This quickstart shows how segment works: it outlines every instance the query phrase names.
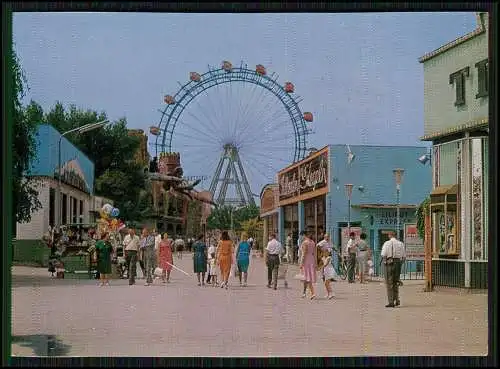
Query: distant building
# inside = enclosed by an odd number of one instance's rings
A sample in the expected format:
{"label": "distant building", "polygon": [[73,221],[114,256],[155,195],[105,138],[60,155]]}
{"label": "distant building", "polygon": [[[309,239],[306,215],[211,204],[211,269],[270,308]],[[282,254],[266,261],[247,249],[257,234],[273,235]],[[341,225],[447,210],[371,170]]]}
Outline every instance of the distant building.
{"label": "distant building", "polygon": [[129,136],[139,137],[140,142],[140,146],[134,157],[135,162],[145,167],[149,165],[150,157],[148,151],[148,138],[146,134],[145,136],[144,130],[140,129],[129,129],[128,132]]}
{"label": "distant building", "polygon": [[488,32],[488,13],[477,13],[477,29],[421,57],[419,61],[423,64],[424,74],[424,136],[421,140],[432,142],[432,153],[429,157],[432,167],[431,215],[432,219],[432,280],[434,285],[440,285],[470,288],[487,288],[488,272],[488,170],[488,113],[489,91]]}
{"label": "distant building", "polygon": [[[47,248],[41,244],[41,239],[51,226],[56,225],[57,219],[56,199],[57,193],[59,168],[58,145],[60,134],[55,128],[47,124],[41,124],[38,128],[36,139],[36,155],[30,166],[30,175],[38,180],[37,186],[38,198],[41,203],[42,208],[32,214],[30,223],[16,223],[16,243],[14,249],[14,260],[24,258],[23,253],[28,256],[41,247]],[[64,137],[61,143],[61,160],[62,166],[60,211],[62,224],[88,223],[93,219],[91,215],[93,201],[94,181],[94,163]]]}

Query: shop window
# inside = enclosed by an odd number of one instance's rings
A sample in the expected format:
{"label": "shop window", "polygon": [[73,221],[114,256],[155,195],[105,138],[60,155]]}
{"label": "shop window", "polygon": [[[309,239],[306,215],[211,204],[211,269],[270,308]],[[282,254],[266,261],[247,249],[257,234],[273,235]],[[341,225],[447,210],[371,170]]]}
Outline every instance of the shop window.
{"label": "shop window", "polygon": [[78,215],[77,208],[77,203],[78,203],[76,198],[72,198],[72,223],[78,223],[77,218],[77,213]]}
{"label": "shop window", "polygon": [[84,203],[81,199],[79,203],[80,204],[79,209],[79,222],[82,223],[83,223],[84,215],[83,217],[84,211]]}
{"label": "shop window", "polygon": [[51,188],[49,190],[49,224],[52,228],[55,224],[55,209],[56,205],[55,198],[55,189]]}
{"label": "shop window", "polygon": [[65,193],[64,195],[63,193],[61,206],[62,208],[62,213],[61,222],[63,225],[68,223],[68,197]]}
{"label": "shop window", "polygon": [[466,101],[465,94],[466,94],[465,83],[465,78],[469,76],[469,66],[451,74],[449,79],[449,83],[454,85],[455,87],[456,99],[454,105],[458,107],[459,106],[465,105]]}
{"label": "shop window", "polygon": [[439,153],[435,159],[436,161],[435,165],[436,165],[435,169],[437,172],[437,177],[434,182],[438,184],[434,187],[441,186],[452,185],[457,183],[457,170],[459,149],[457,147],[457,142],[452,142],[444,144],[438,146]]}
{"label": "shop window", "polygon": [[488,95],[488,80],[489,76],[488,69],[488,59],[485,59],[475,64],[476,68],[477,68],[478,80],[478,91],[476,95],[476,98],[480,98],[487,97]]}

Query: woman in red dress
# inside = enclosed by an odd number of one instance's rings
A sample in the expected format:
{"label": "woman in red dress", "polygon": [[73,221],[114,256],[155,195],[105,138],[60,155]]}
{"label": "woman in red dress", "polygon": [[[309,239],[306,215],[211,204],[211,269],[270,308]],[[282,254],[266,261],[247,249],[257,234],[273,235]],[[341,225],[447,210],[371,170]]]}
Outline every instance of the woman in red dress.
{"label": "woman in red dress", "polygon": [[173,240],[168,238],[168,234],[165,233],[162,240],[159,245],[157,252],[157,259],[159,262],[159,266],[162,270],[162,279],[163,283],[170,283],[170,273],[172,269],[173,261],[173,257],[172,250]]}

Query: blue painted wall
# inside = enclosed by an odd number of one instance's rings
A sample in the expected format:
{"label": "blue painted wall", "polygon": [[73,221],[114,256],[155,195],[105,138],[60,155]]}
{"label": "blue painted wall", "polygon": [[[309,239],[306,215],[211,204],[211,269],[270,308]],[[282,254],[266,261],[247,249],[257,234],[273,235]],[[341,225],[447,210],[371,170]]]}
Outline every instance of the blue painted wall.
{"label": "blue painted wall", "polygon": [[[419,164],[417,158],[429,151],[426,147],[386,146],[364,146],[358,145],[350,146],[351,150],[356,157],[350,166],[347,162],[347,150],[346,145],[329,145],[330,165],[330,190],[326,197],[327,219],[326,229],[331,233],[334,244],[339,244],[338,227],[338,222],[347,222],[348,216],[347,199],[344,184],[349,183],[354,184],[351,205],[370,204],[396,204],[396,186],[392,169],[401,168],[405,170],[401,186],[400,197],[400,204],[420,204],[431,191],[431,166]],[[362,222],[364,230],[368,235],[372,234],[376,239],[369,243],[377,244],[378,240],[377,231],[379,227],[377,218],[373,227],[368,225],[366,209],[362,214],[361,210],[351,208],[351,222]],[[358,186],[363,186],[364,191],[359,191]],[[388,227],[379,226],[383,229]],[[369,232],[372,228],[374,232]]]}
{"label": "blue painted wall", "polygon": [[[52,177],[58,166],[58,143],[60,134],[53,126],[46,124],[40,124],[38,130],[36,140],[36,156],[31,164],[30,174],[38,176],[48,176]],[[61,144],[61,160],[63,164],[71,160],[76,159],[83,173],[89,193],[93,193],[94,179],[94,163],[84,154],[65,138],[63,138]]]}

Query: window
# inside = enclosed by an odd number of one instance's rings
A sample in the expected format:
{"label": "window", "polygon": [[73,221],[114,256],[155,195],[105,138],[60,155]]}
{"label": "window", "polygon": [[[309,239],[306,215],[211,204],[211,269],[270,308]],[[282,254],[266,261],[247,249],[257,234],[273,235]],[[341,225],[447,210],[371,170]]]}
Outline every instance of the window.
{"label": "window", "polygon": [[488,68],[488,59],[485,59],[475,64],[476,68],[477,68],[478,80],[478,93],[476,94],[476,98],[488,97],[488,75],[489,77]]}
{"label": "window", "polygon": [[440,145],[439,146],[439,157],[435,159],[439,160],[439,164],[437,167],[439,179],[439,186],[449,185],[453,185],[457,183],[457,152],[458,154],[457,146],[457,142],[452,142]]}
{"label": "window", "polygon": [[83,223],[83,220],[84,216],[83,218],[84,208],[84,204],[82,200],[80,200],[79,214],[80,218],[79,219],[79,223]]}
{"label": "window", "polygon": [[55,189],[51,188],[50,187],[49,194],[49,224],[52,228],[55,224],[55,209],[56,205],[55,200]]}
{"label": "window", "polygon": [[62,210],[62,217],[61,221],[62,225],[67,224],[68,220],[68,213],[67,209],[68,201],[68,197],[65,193],[64,195],[63,193],[61,206]]}
{"label": "window", "polygon": [[77,200],[76,198],[72,198],[72,223],[78,223],[77,218]]}
{"label": "window", "polygon": [[456,99],[454,106],[460,106],[466,104],[465,95],[465,78],[469,76],[469,67],[466,67],[450,75],[449,83],[455,85]]}

